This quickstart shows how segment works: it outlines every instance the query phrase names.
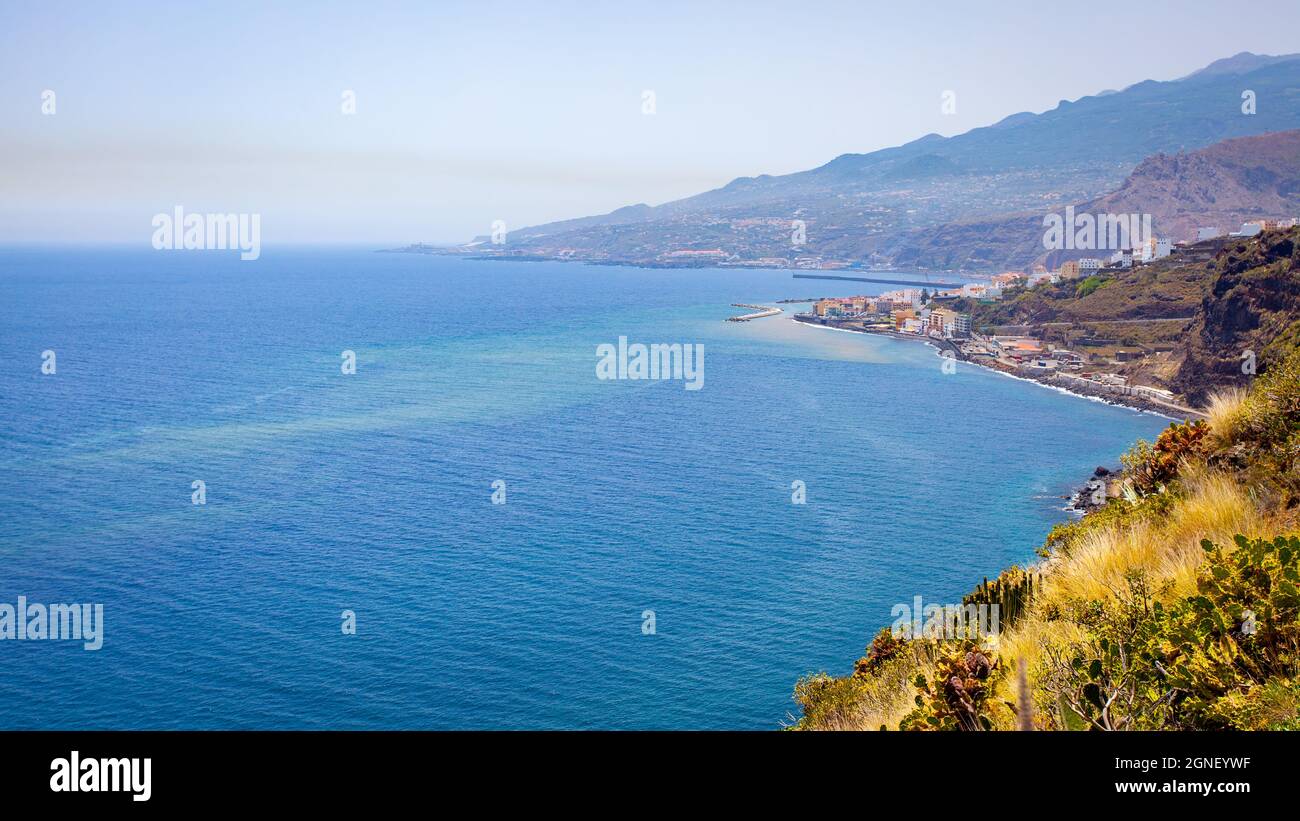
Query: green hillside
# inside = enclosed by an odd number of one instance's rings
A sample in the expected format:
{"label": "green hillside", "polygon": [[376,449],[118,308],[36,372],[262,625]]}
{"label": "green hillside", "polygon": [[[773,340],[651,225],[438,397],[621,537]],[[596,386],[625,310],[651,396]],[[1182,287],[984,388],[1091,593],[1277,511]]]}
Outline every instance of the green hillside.
{"label": "green hillside", "polygon": [[[1009,326],[1028,326],[1051,343],[1083,350],[1129,346],[1156,346],[1170,349],[1168,362],[1136,364],[1130,372],[1168,386],[1196,406],[1204,403],[1214,389],[1245,387],[1254,376],[1268,372],[1300,342],[1300,228],[1266,232],[1251,239],[1206,241],[1158,262],[1129,269],[1106,269],[1087,278],[1040,284],[993,303],[959,300],[957,308],[971,313],[974,329],[987,334]],[[1251,353],[1252,369],[1242,370],[1247,351]]]}

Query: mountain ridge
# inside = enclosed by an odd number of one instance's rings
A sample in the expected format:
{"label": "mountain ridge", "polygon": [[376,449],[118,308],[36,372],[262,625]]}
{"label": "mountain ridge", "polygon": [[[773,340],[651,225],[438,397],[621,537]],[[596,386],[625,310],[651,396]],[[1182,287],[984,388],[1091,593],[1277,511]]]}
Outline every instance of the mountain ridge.
{"label": "mountain ridge", "polygon": [[[1252,218],[1300,214],[1300,129],[1229,139],[1195,151],[1155,155],[1142,160],[1116,189],[1096,198],[1071,204],[1079,214],[1151,214],[1154,234],[1179,240],[1193,240],[1199,227],[1213,226],[1225,234]],[[1039,262],[1053,269],[1066,259],[1109,255],[1110,251],[1049,251],[1043,247],[1043,212],[1026,214],[1011,214],[917,229],[895,238],[891,256],[910,268],[1026,268]],[[1049,211],[1060,214],[1065,209],[1063,204]]]}
{"label": "mountain ridge", "polygon": [[[714,248],[739,259],[811,256],[876,267],[906,267],[927,264],[895,247],[912,229],[933,228],[1015,213],[1040,213],[1070,203],[1089,201],[1113,192],[1142,161],[1151,156],[1194,151],[1225,139],[1300,128],[1300,56],[1241,54],[1214,62],[1184,78],[1166,81],[1143,80],[1117,92],[1085,96],[1040,113],[1022,112],[948,138],[932,133],[903,144],[865,153],[842,153],[819,166],[790,174],[739,177],[718,188],[658,205],[635,204],[614,211],[518,229],[493,254],[653,263],[672,251]],[[803,220],[807,243],[792,248],[788,221],[783,229],[780,221]],[[1255,92],[1256,114],[1243,114],[1243,90]],[[770,231],[732,223],[768,219]],[[997,267],[1001,260],[976,260],[972,270]]]}

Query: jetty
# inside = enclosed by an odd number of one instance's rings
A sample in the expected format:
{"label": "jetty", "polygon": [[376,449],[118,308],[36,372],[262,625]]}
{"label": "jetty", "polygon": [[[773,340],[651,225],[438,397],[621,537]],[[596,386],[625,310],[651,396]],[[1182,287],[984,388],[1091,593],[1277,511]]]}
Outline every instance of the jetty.
{"label": "jetty", "polygon": [[784,312],[780,308],[758,305],[737,303],[733,303],[732,307],[752,309],[757,312],[738,316],[729,317],[726,321],[731,322],[744,322],[776,315]]}
{"label": "jetty", "polygon": [[925,281],[872,277],[813,274],[793,274],[793,278],[800,279],[835,280],[900,285],[932,289],[954,289],[962,287],[960,283]]}

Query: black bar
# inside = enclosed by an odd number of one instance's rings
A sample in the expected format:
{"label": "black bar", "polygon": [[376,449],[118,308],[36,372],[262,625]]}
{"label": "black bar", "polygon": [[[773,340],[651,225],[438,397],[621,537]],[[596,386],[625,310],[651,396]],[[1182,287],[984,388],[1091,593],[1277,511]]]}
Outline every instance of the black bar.
{"label": "black bar", "polygon": [[[19,798],[55,809],[108,808],[142,811],[169,808],[253,807],[284,802],[335,808],[376,799],[425,801],[477,794],[489,805],[504,797],[562,793],[595,795],[613,789],[634,790],[638,807],[645,801],[679,802],[700,789],[714,795],[812,792],[825,799],[837,794],[850,803],[874,796],[911,796],[918,801],[970,799],[1002,808],[1033,809],[1022,801],[1105,802],[1122,806],[1194,803],[1219,810],[1261,800],[1279,804],[1294,795],[1294,737],[1286,734],[1062,733],[615,733],[331,732],[12,732],[0,734],[0,784],[6,803]],[[51,762],[76,750],[80,758],[150,758],[150,797],[136,802],[130,792],[53,792]],[[1212,784],[1213,793],[1162,791],[1162,784]],[[1154,784],[1156,793],[1120,793],[1118,784]],[[1119,768],[1116,759],[1137,764]]]}

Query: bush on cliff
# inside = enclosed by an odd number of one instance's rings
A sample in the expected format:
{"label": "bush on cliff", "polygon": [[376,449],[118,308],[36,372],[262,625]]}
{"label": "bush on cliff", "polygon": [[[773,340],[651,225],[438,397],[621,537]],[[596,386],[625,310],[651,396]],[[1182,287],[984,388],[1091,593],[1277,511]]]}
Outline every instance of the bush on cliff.
{"label": "bush on cliff", "polygon": [[[1010,729],[1020,724],[1049,729],[1300,729],[1300,530],[1300,349],[1259,380],[1245,396],[1229,400],[1208,423],[1172,425],[1152,446],[1141,442],[1126,457],[1125,493],[1081,520],[1052,530],[1030,595],[1000,635],[984,645],[921,639],[874,645],[850,678],[821,674],[804,679],[795,692],[803,713],[795,727],[806,729]],[[1026,694],[1007,672],[1023,663],[1027,671]],[[988,596],[985,582],[971,596]],[[1033,716],[1019,716],[1028,701]]]}

